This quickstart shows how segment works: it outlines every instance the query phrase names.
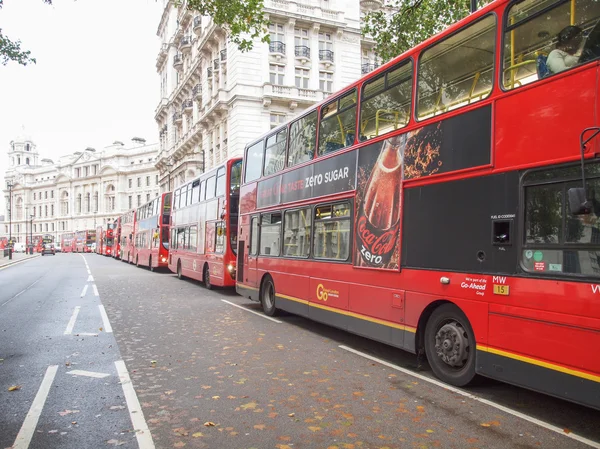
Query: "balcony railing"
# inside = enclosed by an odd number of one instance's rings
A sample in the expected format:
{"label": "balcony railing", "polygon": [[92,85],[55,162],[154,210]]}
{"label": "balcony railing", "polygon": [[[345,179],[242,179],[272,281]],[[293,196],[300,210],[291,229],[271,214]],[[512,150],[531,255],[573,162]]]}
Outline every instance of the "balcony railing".
{"label": "balcony railing", "polygon": [[193,100],[191,99],[187,99],[189,100],[184,100],[182,104],[182,110],[185,112],[189,112],[193,110]]}
{"label": "balcony railing", "polygon": [[196,84],[192,89],[192,95],[196,98],[201,97],[202,93],[201,84]]}
{"label": "balcony railing", "polygon": [[286,46],[283,42],[279,41],[274,41],[269,43],[269,49],[270,53],[276,53],[285,54],[286,50]]}
{"label": "balcony railing", "polygon": [[213,71],[212,67],[207,67],[207,76],[210,80],[213,76]]}
{"label": "balcony railing", "polygon": [[180,46],[179,44],[180,51],[184,52],[188,52],[191,48],[192,42],[192,40],[190,36],[184,36],[180,42]]}
{"label": "balcony railing", "polygon": [[174,68],[179,69],[183,67],[183,59],[181,55],[178,54],[174,56],[173,63]]}
{"label": "balcony railing", "polygon": [[296,57],[300,57],[310,59],[310,48],[307,46],[295,46],[295,55]]}
{"label": "balcony railing", "polygon": [[220,51],[220,58],[221,62],[223,62],[227,60],[227,51],[228,50],[224,49]]}
{"label": "balcony railing", "polygon": [[378,64],[376,63],[363,63],[361,67],[361,72],[362,74],[366,74],[378,68]]}
{"label": "balcony railing", "polygon": [[319,60],[322,61],[328,61],[333,62],[334,60],[334,52],[330,50],[319,50]]}
{"label": "balcony railing", "polygon": [[193,23],[193,31],[196,35],[200,35],[202,31],[202,17],[200,16],[198,16],[194,18]]}
{"label": "balcony railing", "polygon": [[181,123],[182,121],[182,117],[181,113],[174,113],[173,116],[173,123],[176,124]]}
{"label": "balcony railing", "polygon": [[213,66],[214,70],[218,70],[219,68],[219,64],[220,66],[219,61],[220,63],[219,58],[217,58],[213,60]]}

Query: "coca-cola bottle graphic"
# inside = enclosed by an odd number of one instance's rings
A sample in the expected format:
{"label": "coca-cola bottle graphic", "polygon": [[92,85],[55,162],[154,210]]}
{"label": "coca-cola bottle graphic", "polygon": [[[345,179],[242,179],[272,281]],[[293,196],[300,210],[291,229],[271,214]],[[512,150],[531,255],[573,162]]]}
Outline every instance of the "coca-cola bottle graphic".
{"label": "coca-cola bottle graphic", "polygon": [[372,170],[364,192],[361,206],[359,210],[355,233],[357,245],[356,265],[381,268],[385,268],[390,261],[396,247],[401,211],[401,192],[403,145],[406,140],[406,134],[387,139]]}

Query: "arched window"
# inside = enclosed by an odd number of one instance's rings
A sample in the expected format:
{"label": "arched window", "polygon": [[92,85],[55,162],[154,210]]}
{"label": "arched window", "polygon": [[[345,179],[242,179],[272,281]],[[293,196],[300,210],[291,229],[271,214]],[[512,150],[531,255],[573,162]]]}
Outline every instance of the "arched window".
{"label": "arched window", "polygon": [[30,163],[30,159],[28,158],[26,158],[26,165],[29,165]]}
{"label": "arched window", "polygon": [[20,165],[21,163],[21,159],[19,156],[17,159],[17,164]]}
{"label": "arched window", "polygon": [[30,145],[28,142],[26,145],[26,151],[30,151]]}

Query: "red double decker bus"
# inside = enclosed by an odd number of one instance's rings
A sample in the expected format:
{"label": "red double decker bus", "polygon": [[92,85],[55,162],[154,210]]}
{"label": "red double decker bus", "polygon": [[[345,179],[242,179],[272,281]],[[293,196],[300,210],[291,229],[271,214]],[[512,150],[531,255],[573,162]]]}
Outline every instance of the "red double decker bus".
{"label": "red double decker bus", "polygon": [[82,253],[88,253],[92,252],[93,247],[96,242],[96,230],[84,230],[80,231],[75,231],[75,252]]}
{"label": "red double decker bus", "polygon": [[121,234],[121,217],[117,217],[113,224],[113,248],[111,256],[114,258],[119,259],[120,257],[120,252],[121,244],[120,246]]}
{"label": "red double decker bus", "polygon": [[274,315],[279,308],[416,353],[424,353],[436,377],[461,387],[480,374],[600,409],[600,357],[588,348],[600,347],[600,161],[599,112],[600,3],[592,0],[498,0],[399,57],[246,147],[240,203],[237,292],[261,303],[266,314]]}
{"label": "red double decker bus", "polygon": [[119,249],[120,259],[130,263],[133,261],[134,241],[135,210],[130,210],[120,217],[120,247]]}
{"label": "red double decker bus", "polygon": [[174,191],[173,196],[173,209],[171,221],[171,235],[169,253],[169,269],[177,274],[179,278],[188,277],[202,282],[209,289],[213,286],[234,286],[236,257],[240,181],[242,162],[241,158],[235,158],[189,182]]}
{"label": "red double decker bus", "polygon": [[102,255],[108,256],[112,256],[113,252],[114,240],[114,236],[113,223],[108,223],[104,225],[97,227],[96,232],[96,246],[95,253]]}
{"label": "red double decker bus", "polygon": [[136,216],[134,236],[134,259],[137,266],[148,266],[152,272],[157,268],[163,268],[168,266],[169,244],[169,228],[171,209],[171,192],[167,192],[142,206],[137,209]]}
{"label": "red double decker bus", "polygon": [[75,233],[71,232],[69,233],[65,233],[61,235],[61,252],[65,253],[74,252],[76,251],[76,238]]}

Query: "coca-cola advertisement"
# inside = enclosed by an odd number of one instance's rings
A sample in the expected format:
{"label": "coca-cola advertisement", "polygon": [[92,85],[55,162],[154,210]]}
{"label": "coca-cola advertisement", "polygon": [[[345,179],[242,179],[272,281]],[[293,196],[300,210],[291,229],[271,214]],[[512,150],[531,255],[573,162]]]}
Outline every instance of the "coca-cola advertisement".
{"label": "coca-cola advertisement", "polygon": [[473,167],[482,166],[490,163],[491,127],[491,107],[485,107],[444,120],[361,148],[359,152],[356,203],[355,237],[356,247],[354,262],[355,266],[369,267],[383,269],[398,270],[400,266],[400,232],[402,216],[402,197],[403,181]]}

